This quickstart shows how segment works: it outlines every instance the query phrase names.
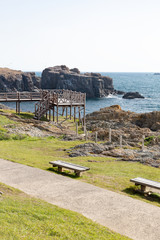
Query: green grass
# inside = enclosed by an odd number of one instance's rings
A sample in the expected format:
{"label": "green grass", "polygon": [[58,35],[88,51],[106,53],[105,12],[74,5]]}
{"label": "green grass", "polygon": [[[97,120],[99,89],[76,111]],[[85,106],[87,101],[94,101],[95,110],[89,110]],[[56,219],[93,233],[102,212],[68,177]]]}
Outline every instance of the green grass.
{"label": "green grass", "polygon": [[[51,168],[49,161],[53,161],[59,159],[88,167],[90,167],[90,171],[84,172],[80,178],[78,178],[79,180],[90,183],[94,185],[124,194],[126,194],[135,198],[146,201],[155,205],[160,206],[160,195],[153,194],[149,196],[145,197],[143,195],[136,193],[134,184],[130,182],[130,178],[142,177],[157,181],[160,181],[160,169],[155,168],[138,163],[132,162],[116,161],[116,159],[105,157],[83,157],[69,158],[68,154],[65,150],[76,145],[83,143],[82,141],[63,141],[59,139],[49,138],[40,139],[28,137],[22,140],[16,140],[0,141],[0,157],[6,159],[45,170],[53,171],[57,173],[56,169]],[[74,174],[68,171],[64,171],[64,175],[75,178]]]}
{"label": "green grass", "polygon": [[147,146],[150,144],[155,137],[156,136],[148,136],[150,137],[146,137],[144,140],[144,145]]}
{"label": "green grass", "polygon": [[4,192],[0,199],[0,240],[13,240],[11,239],[19,240],[43,240],[41,239],[47,240],[51,239],[64,240],[87,240],[99,240],[126,240],[130,238],[128,238],[121,235],[113,232],[106,228],[101,226],[86,218],[80,214],[67,210],[60,208],[50,204],[38,199],[32,198],[24,193],[13,188],[8,187],[4,184],[0,184],[0,190]]}

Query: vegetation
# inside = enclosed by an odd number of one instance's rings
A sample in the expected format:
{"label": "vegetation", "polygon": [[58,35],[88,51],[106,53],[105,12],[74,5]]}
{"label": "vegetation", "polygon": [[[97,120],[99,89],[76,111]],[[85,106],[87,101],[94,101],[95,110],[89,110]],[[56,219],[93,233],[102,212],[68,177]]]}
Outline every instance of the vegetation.
{"label": "vegetation", "polygon": [[[22,140],[18,140],[0,141],[0,150],[1,154],[0,157],[6,159],[16,162],[35,167],[45,170],[53,171],[58,174],[56,169],[51,168],[49,161],[53,161],[59,159],[88,167],[90,167],[90,171],[85,172],[78,180],[84,181],[95,185],[101,187],[125,194],[128,194],[133,197],[139,199],[155,204],[158,206],[160,206],[159,196],[153,194],[147,197],[144,196],[135,192],[136,188],[130,181],[130,179],[139,176],[157,181],[160,181],[160,169],[155,168],[138,163],[132,162],[117,161],[116,159],[105,157],[81,157],[69,158],[67,149],[68,149],[84,142],[80,141],[65,141],[55,138],[50,137],[48,138],[34,138],[28,137]],[[76,177],[70,172],[65,169],[63,174],[69,177]]]}
{"label": "vegetation", "polygon": [[[13,121],[9,119],[5,116],[0,116],[0,140],[8,140],[6,141],[0,141],[0,157],[6,159],[23,164],[43,169],[44,170],[53,171],[58,174],[57,170],[52,168],[49,163],[49,161],[53,161],[59,159],[88,167],[90,167],[90,171],[85,172],[78,180],[84,181],[95,185],[104,188],[124,194],[126,194],[132,197],[143,200],[156,205],[160,207],[160,195],[156,194],[152,194],[149,196],[144,196],[135,192],[136,188],[133,183],[130,182],[130,179],[140,176],[146,178],[157,181],[160,181],[160,169],[155,168],[138,163],[135,162],[119,161],[113,158],[105,157],[81,157],[69,158],[67,150],[77,145],[84,143],[86,141],[63,141],[64,135],[62,135],[58,138],[52,137],[43,138],[31,137],[24,135],[19,134],[17,135],[12,134],[8,137],[5,127],[7,124],[13,127],[18,123]],[[28,119],[33,115],[29,113],[23,113],[18,117]],[[70,172],[64,170],[63,174],[69,177],[76,177]],[[70,119],[66,124],[67,127],[74,126],[72,125]]]}
{"label": "vegetation", "polygon": [[150,137],[146,137],[144,141],[144,145],[146,146],[150,144],[155,137],[156,136],[148,136]]}
{"label": "vegetation", "polygon": [[24,239],[28,240],[35,239],[33,240],[44,239],[59,239],[57,240],[66,239],[75,240],[82,239],[86,240],[92,239],[123,240],[130,239],[120,235],[113,232],[108,229],[97,224],[77,213],[57,207],[53,205],[38,199],[32,198],[22,192],[15,189],[7,186],[3,184],[0,184],[0,188],[3,192],[3,194],[0,198],[0,235],[2,240],[6,240],[13,239],[19,240]]}

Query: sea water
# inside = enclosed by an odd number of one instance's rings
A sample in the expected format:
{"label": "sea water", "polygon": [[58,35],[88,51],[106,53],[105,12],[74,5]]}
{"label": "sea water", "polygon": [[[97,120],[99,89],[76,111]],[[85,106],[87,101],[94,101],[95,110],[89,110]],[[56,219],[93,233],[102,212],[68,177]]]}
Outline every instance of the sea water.
{"label": "sea water", "polygon": [[[113,85],[116,90],[120,90],[126,92],[138,92],[146,98],[142,99],[123,99],[121,95],[115,95],[111,94],[107,97],[94,99],[87,99],[86,104],[86,113],[90,113],[98,110],[101,108],[107,107],[113,105],[120,105],[123,110],[128,110],[139,113],[142,112],[160,111],[160,75],[156,75],[153,73],[121,73],[103,72],[102,75],[107,76],[113,78]],[[34,112],[34,102],[22,102],[21,105],[21,111],[27,111]],[[15,109],[16,103],[3,103]],[[40,72],[35,73],[40,77]]]}

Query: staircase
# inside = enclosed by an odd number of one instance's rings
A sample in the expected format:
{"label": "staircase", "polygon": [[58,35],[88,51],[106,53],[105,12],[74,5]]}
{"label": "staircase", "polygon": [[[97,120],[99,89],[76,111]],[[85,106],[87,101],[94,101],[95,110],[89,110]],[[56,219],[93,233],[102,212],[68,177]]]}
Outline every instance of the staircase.
{"label": "staircase", "polygon": [[35,119],[40,120],[43,115],[47,113],[47,112],[50,108],[51,103],[52,103],[51,99],[51,95],[50,92],[44,92],[42,98],[43,99],[39,102],[35,104]]}

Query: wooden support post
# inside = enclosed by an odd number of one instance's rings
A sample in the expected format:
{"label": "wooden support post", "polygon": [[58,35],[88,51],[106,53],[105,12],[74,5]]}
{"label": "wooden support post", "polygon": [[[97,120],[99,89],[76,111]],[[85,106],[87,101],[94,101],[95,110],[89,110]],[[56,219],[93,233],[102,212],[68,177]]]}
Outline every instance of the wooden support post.
{"label": "wooden support post", "polygon": [[80,171],[75,171],[77,170],[74,171],[76,176],[79,177],[80,175]]}
{"label": "wooden support post", "polygon": [[84,126],[86,124],[85,121],[86,123],[85,118],[86,105],[86,94],[85,92],[84,99],[84,111],[83,122]]}
{"label": "wooden support post", "polygon": [[146,190],[146,186],[142,185],[141,186],[141,191],[143,194]]}
{"label": "wooden support post", "polygon": [[37,105],[35,103],[35,115],[37,110],[36,107]]}
{"label": "wooden support post", "polygon": [[64,113],[65,109],[66,108],[62,107],[62,116],[64,116]]}
{"label": "wooden support post", "polygon": [[55,120],[55,106],[53,106],[53,123]]}
{"label": "wooden support post", "polygon": [[78,124],[80,125],[81,118],[80,107],[78,107],[78,110],[79,120]]}
{"label": "wooden support post", "polygon": [[68,107],[66,107],[66,120],[68,117]]}
{"label": "wooden support post", "polygon": [[84,106],[84,111],[83,116],[84,114],[83,119],[83,124],[85,125],[86,124],[85,115],[85,104]]}
{"label": "wooden support post", "polygon": [[84,135],[86,131],[86,126],[85,124],[83,128],[84,130]]}
{"label": "wooden support post", "polygon": [[76,107],[74,107],[74,123],[76,120]]}
{"label": "wooden support post", "polygon": [[49,108],[49,121],[51,121],[51,110]]}
{"label": "wooden support post", "polygon": [[58,122],[58,104],[57,106],[57,124]]}
{"label": "wooden support post", "polygon": [[111,128],[109,128],[109,141],[111,144]]}
{"label": "wooden support post", "polygon": [[72,113],[72,106],[70,106],[70,119],[71,121]]}
{"label": "wooden support post", "polygon": [[48,114],[46,110],[46,120],[48,118]]}
{"label": "wooden support post", "polygon": [[97,143],[97,132],[95,132],[95,143]]}
{"label": "wooden support post", "polygon": [[76,136],[78,136],[78,123],[76,121]]}
{"label": "wooden support post", "polygon": [[62,172],[62,167],[58,166],[58,172]]}
{"label": "wooden support post", "polygon": [[16,102],[16,113],[18,113],[18,102]]}
{"label": "wooden support post", "polygon": [[18,101],[17,104],[17,112],[19,116],[20,113],[20,101]]}

